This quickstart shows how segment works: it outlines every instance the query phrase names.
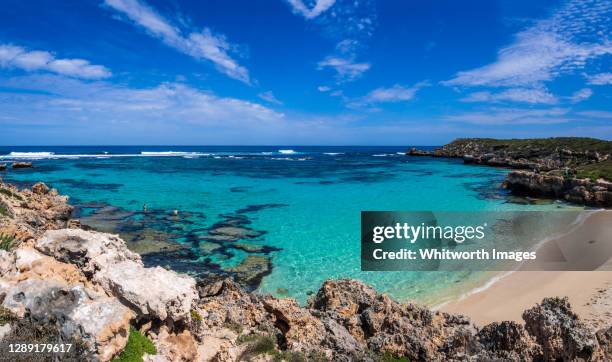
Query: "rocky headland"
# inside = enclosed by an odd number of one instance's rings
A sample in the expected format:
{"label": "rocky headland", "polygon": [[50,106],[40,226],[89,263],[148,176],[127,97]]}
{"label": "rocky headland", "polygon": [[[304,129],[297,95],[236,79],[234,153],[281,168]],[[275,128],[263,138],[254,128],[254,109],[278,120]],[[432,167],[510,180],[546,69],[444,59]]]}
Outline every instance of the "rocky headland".
{"label": "rocky headland", "polygon": [[483,138],[472,138],[458,139],[434,151],[425,151],[414,148],[405,153],[410,156],[425,156],[449,158],[462,158],[465,164],[475,164],[516,169],[508,174],[502,186],[519,195],[562,199],[577,204],[608,207],[612,206],[612,142],[588,138],[561,137],[542,139],[515,139],[503,140]]}
{"label": "rocky headland", "polygon": [[[495,360],[516,361],[600,361],[612,359],[612,327],[608,325],[597,330],[585,323],[573,312],[567,299],[560,297],[546,298],[523,313],[524,323],[504,321],[477,328],[464,316],[434,311],[414,303],[399,303],[356,280],[327,280],[304,307],[292,299],[281,299],[249,292],[231,278],[198,282],[190,276],[159,267],[146,267],[138,254],[129,250],[124,241],[117,235],[82,229],[65,197],[41,183],[23,191],[0,182],[0,323],[1,355],[12,360],[175,361],[487,361]],[[10,355],[7,343],[71,343],[73,347],[70,353]]]}

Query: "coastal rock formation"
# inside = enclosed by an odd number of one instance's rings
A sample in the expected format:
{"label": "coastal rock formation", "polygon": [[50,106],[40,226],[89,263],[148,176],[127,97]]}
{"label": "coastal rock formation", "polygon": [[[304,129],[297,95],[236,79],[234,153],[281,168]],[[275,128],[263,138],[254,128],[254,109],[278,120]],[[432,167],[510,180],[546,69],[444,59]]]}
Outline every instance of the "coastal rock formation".
{"label": "coastal rock formation", "polygon": [[5,171],[6,169],[7,168],[5,163],[0,163],[0,171]]}
{"label": "coastal rock formation", "polygon": [[602,179],[595,181],[588,179],[567,178],[562,176],[536,173],[525,171],[512,171],[507,176],[503,186],[517,193],[535,196],[546,196],[565,199],[570,202],[581,204],[596,206],[608,206],[612,205],[612,182],[607,181]]}
{"label": "coastal rock formation", "polygon": [[573,203],[596,206],[612,206],[612,142],[586,138],[561,137],[546,139],[523,139],[501,140],[481,138],[467,139],[458,139],[434,151],[421,151],[414,148],[406,153],[411,156],[427,156],[453,158],[462,158],[465,164],[476,164],[526,170],[510,172],[502,185],[517,194],[526,194],[531,196],[559,198]]}
{"label": "coastal rock formation", "polygon": [[449,340],[458,335],[472,332],[467,318],[460,316],[454,316],[444,313],[434,312],[414,304],[403,304],[395,302],[387,296],[376,293],[372,288],[354,280],[325,281],[315,298],[311,302],[310,306],[314,309],[345,327],[354,339],[365,344],[370,350],[383,351],[398,356],[405,356],[412,360],[433,360],[445,357],[439,352],[445,349]]}
{"label": "coastal rock formation", "polygon": [[567,361],[576,360],[596,360],[602,357],[596,335],[580,322],[576,314],[572,312],[567,298],[546,298],[539,304],[523,313],[526,329],[542,347],[543,358],[548,361],[561,360]]}
{"label": "coastal rock formation", "polygon": [[83,341],[88,347],[100,360],[107,361],[123,349],[126,346],[130,320],[134,314],[117,300],[98,293],[79,285],[70,285],[56,281],[35,279],[28,279],[17,283],[8,288],[3,290],[4,295],[2,306],[20,318],[28,317],[35,325],[49,326],[54,325],[66,339],[77,339]]}
{"label": "coastal rock formation", "polygon": [[13,162],[12,164],[12,168],[14,169],[25,168],[29,168],[33,167],[33,166],[32,162]]}
{"label": "coastal rock formation", "polygon": [[539,359],[542,354],[542,349],[527,332],[522,325],[511,321],[505,321],[499,323],[495,322],[484,326],[477,334],[478,341],[482,346],[483,352],[481,353],[489,357],[494,356],[509,360],[519,360],[523,361]]}
{"label": "coastal rock formation", "polygon": [[[37,193],[28,189],[20,191],[15,187],[11,185],[0,183],[0,228],[4,231],[4,235],[13,235],[17,242],[25,242],[40,236],[44,231],[66,227],[70,219],[73,208],[67,204],[68,197],[58,195],[57,190],[49,190],[44,193],[40,193],[41,189],[48,188],[41,183],[36,186]],[[1,217],[5,215],[8,217]]]}
{"label": "coastal rock formation", "polygon": [[[524,313],[525,326],[514,322],[493,323],[478,329],[464,316],[438,312],[412,303],[399,303],[356,280],[328,280],[304,307],[294,300],[256,294],[248,291],[231,278],[196,282],[193,278],[160,268],[145,268],[139,256],[126,248],[125,241],[115,235],[77,229],[64,229],[67,224],[74,225],[61,213],[47,210],[63,209],[56,193],[42,186],[35,187],[35,191],[20,191],[6,185],[0,185],[5,192],[0,193],[1,200],[10,212],[0,213],[0,234],[22,228],[29,230],[31,238],[0,250],[0,312],[11,315],[8,324],[0,325],[0,338],[14,338],[20,330],[46,327],[45,332],[58,334],[61,341],[77,341],[85,349],[77,356],[82,360],[108,361],[120,354],[134,333],[151,343],[158,354],[143,355],[144,361],[230,361],[247,360],[322,361],[378,361],[404,357],[411,361],[486,361],[490,360],[527,361],[580,360],[603,361],[612,359],[612,327],[595,332],[584,325],[572,311],[566,299],[548,298]],[[37,215],[43,222],[32,225],[28,220]]]}
{"label": "coastal rock formation", "polygon": [[194,279],[159,267],[145,269],[138,255],[128,250],[123,240],[114,235],[76,229],[48,230],[36,244],[36,248],[42,252],[64,262],[75,264],[92,280],[101,286],[108,293],[128,302],[130,307],[142,318],[156,318],[163,321],[169,318],[173,321],[188,319],[192,304],[197,295]]}

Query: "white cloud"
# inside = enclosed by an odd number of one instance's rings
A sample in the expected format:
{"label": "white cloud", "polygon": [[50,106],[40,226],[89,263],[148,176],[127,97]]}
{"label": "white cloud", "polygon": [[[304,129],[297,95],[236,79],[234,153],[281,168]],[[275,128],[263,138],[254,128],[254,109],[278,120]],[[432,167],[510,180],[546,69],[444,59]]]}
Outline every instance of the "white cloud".
{"label": "white cloud", "polygon": [[319,70],[327,68],[333,69],[336,73],[336,78],[338,83],[353,81],[361,77],[366,71],[370,69],[371,65],[366,62],[356,62],[356,53],[359,43],[353,39],[345,39],[337,43],[334,54],[326,57],[316,65]]}
{"label": "white cloud", "polygon": [[552,80],[559,75],[583,68],[587,61],[606,54],[612,54],[612,42],[606,37],[601,35],[609,31],[609,18],[612,11],[612,3],[605,0],[594,0],[586,1],[572,0],[547,19],[541,20],[531,27],[517,34],[513,43],[499,50],[496,61],[482,67],[460,72],[452,79],[441,83],[448,85],[471,86],[525,86]]}
{"label": "white cloud", "polygon": [[316,0],[312,8],[307,7],[302,0],[286,0],[292,8],[293,12],[302,16],[307,19],[313,19],[315,18],[333,6],[336,0]]}
{"label": "white cloud", "polygon": [[258,97],[270,103],[276,104],[278,105],[282,105],[283,103],[275,97],[272,91],[267,91],[258,94]]}
{"label": "white cloud", "polygon": [[18,68],[27,71],[45,71],[77,78],[90,79],[98,79],[110,77],[112,75],[109,69],[100,65],[92,65],[89,61],[82,59],[66,59],[56,58],[54,54],[46,51],[31,51],[19,46],[9,45],[0,45],[0,66],[4,68]]}
{"label": "white cloud", "polygon": [[347,104],[350,108],[357,108],[369,105],[381,103],[394,103],[412,100],[420,89],[429,85],[430,82],[424,81],[418,83],[411,87],[407,87],[399,85],[395,85],[388,88],[381,87],[373,90],[366,95],[362,97],[352,101]]}
{"label": "white cloud", "polygon": [[595,110],[591,110],[589,111],[585,111],[577,112],[577,114],[584,116],[595,118],[603,118],[608,119],[612,121],[612,111]]}
{"label": "white cloud", "polygon": [[327,86],[318,86],[317,89],[321,92],[329,92],[331,89],[331,87]]}
{"label": "white cloud", "polygon": [[583,89],[577,91],[570,96],[569,99],[571,103],[577,103],[585,100],[591,97],[593,93],[592,89],[587,88],[583,88]]}
{"label": "white cloud", "polygon": [[506,125],[523,125],[538,124],[542,125],[551,124],[567,123],[576,120],[568,116],[570,111],[568,108],[556,108],[540,109],[501,108],[490,108],[482,111],[468,112],[460,114],[447,116],[443,118],[448,121],[466,123],[470,124],[499,126]]}
{"label": "white cloud", "polygon": [[592,76],[588,77],[588,83],[594,85],[608,85],[612,84],[612,73],[600,73]]}
{"label": "white cloud", "polygon": [[494,93],[486,91],[475,92],[460,100],[466,102],[502,102],[506,101],[513,102],[519,102],[533,104],[554,104],[558,103],[558,99],[546,90],[541,88],[513,88],[500,92]]}
{"label": "white cloud", "polygon": [[318,69],[321,70],[327,68],[333,69],[336,73],[337,78],[339,82],[353,81],[361,77],[366,71],[370,69],[370,64],[365,62],[361,63],[356,62],[352,59],[333,56],[329,56],[318,63]]}
{"label": "white cloud", "polygon": [[92,126],[108,125],[114,122],[124,123],[128,127],[137,127],[156,122],[163,123],[178,127],[183,125],[210,127],[221,130],[232,127],[237,129],[277,124],[283,120],[284,115],[260,104],[235,98],[221,97],[209,91],[204,91],[179,83],[164,83],[148,88],[134,88],[102,81],[85,82],[60,76],[47,76],[11,77],[11,79],[0,81],[0,86],[22,89],[21,96],[17,99],[13,97],[0,97],[0,106],[6,114],[25,121],[38,120],[71,126],[76,125],[82,121]]}
{"label": "white cloud", "polygon": [[210,60],[220,72],[245,83],[250,84],[250,79],[248,70],[236,62],[228,53],[232,47],[223,36],[213,33],[205,27],[201,32],[184,32],[162,16],[145,3],[138,0],[105,0],[105,4],[126,16],[136,24],[144,29],[153,36],[159,38],[167,45],[198,60]]}

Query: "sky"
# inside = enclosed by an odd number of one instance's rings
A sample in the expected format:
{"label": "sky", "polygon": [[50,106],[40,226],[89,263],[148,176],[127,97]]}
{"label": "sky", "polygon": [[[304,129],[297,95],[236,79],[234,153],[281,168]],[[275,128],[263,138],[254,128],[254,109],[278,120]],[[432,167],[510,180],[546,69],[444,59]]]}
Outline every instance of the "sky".
{"label": "sky", "polygon": [[612,140],[612,0],[527,1],[521,0],[410,1],[336,0],[64,0],[4,0],[0,10],[0,145],[440,145],[459,137],[523,138],[528,137],[585,136]]}

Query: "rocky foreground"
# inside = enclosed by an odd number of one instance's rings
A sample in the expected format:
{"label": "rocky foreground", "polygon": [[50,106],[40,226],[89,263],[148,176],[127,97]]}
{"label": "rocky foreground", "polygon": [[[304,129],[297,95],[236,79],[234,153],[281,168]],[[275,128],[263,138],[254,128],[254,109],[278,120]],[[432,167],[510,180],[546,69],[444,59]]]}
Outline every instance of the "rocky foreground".
{"label": "rocky foreground", "polygon": [[132,361],[234,361],[243,360],[266,361],[451,361],[528,360],[547,361],[610,360],[612,356],[612,326],[597,331],[592,330],[573,313],[566,298],[548,298],[523,313],[524,325],[509,321],[489,324],[480,329],[473,327],[467,317],[432,311],[416,304],[396,302],[356,280],[326,281],[304,308],[291,299],[279,299],[247,292],[231,279],[202,283],[189,276],[158,267],[145,268],[139,255],[129,251],[120,236],[80,229],[78,221],[71,219],[71,208],[64,197],[38,183],[30,190],[19,191],[14,187],[0,183],[0,321],[1,355],[14,360],[51,360],[51,355],[10,356],[6,343],[71,343],[75,346],[70,353],[55,356],[57,360]]}
{"label": "rocky foreground", "polygon": [[521,139],[503,140],[480,138],[472,138],[458,139],[434,151],[424,151],[413,148],[406,153],[411,156],[426,156],[450,158],[462,158],[465,164],[476,164],[517,169],[508,174],[503,186],[517,194],[539,197],[552,197],[583,205],[611,207],[612,203],[612,142],[586,138],[561,137],[545,139]]}

